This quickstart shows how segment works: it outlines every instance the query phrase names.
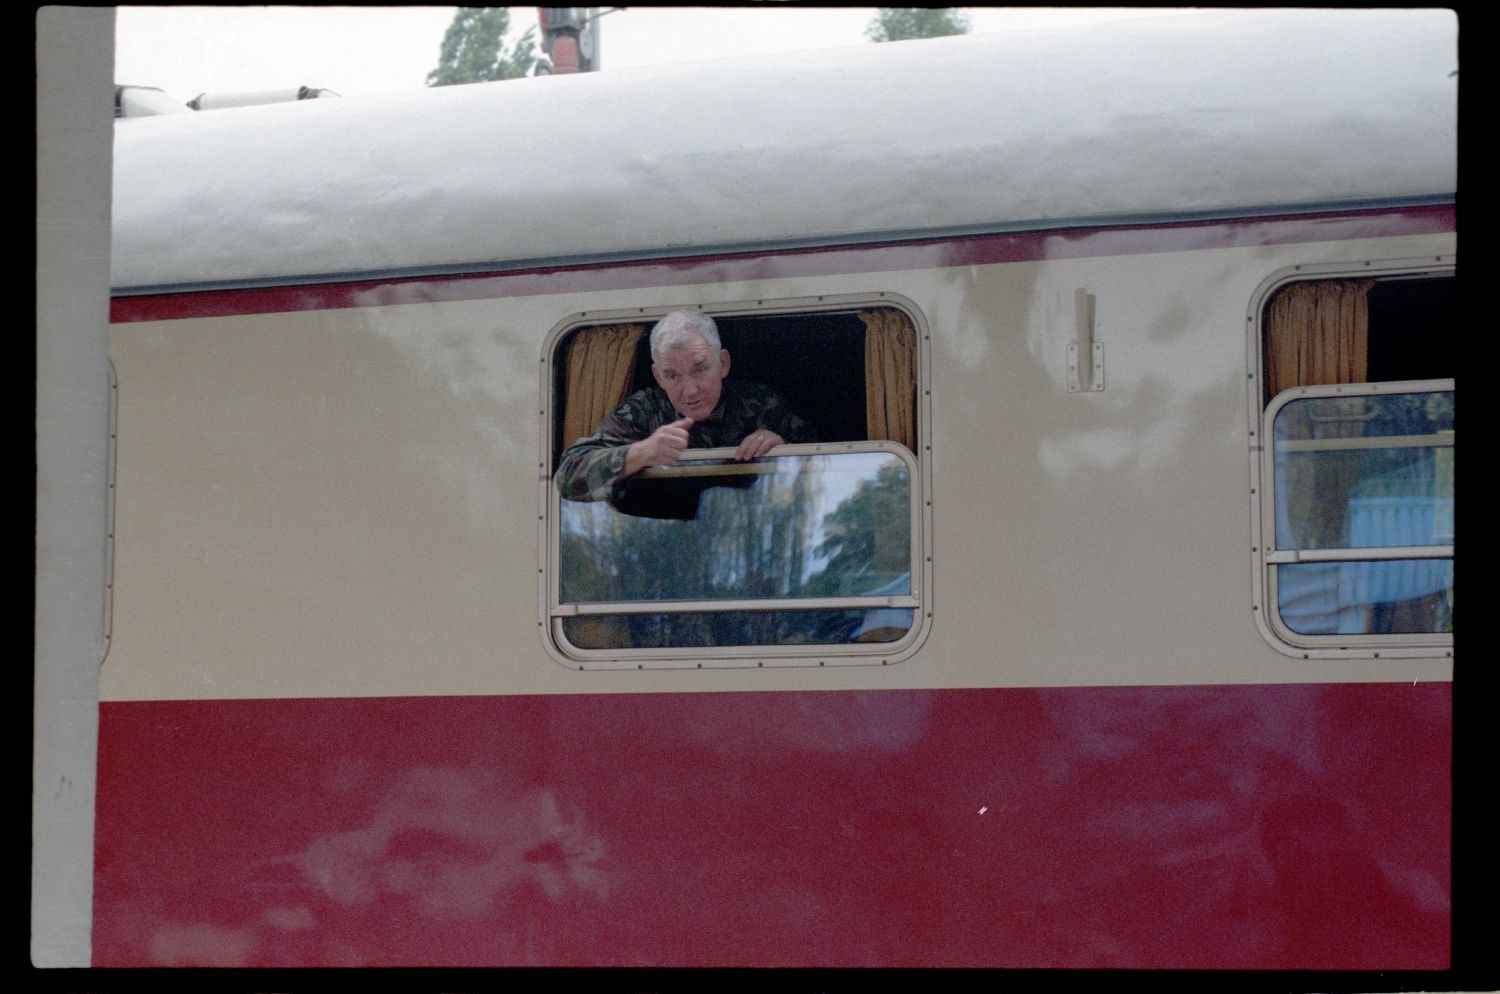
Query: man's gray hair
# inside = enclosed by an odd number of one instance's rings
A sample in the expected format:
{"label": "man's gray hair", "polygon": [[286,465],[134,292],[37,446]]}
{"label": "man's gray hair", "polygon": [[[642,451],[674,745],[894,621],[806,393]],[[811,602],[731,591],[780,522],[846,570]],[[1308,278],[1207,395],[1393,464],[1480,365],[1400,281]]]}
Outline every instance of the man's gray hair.
{"label": "man's gray hair", "polygon": [[708,344],[712,358],[717,358],[722,348],[716,325],[712,318],[699,311],[678,310],[667,314],[655,324],[650,333],[650,350],[653,361],[657,361],[667,352],[694,345],[699,338]]}

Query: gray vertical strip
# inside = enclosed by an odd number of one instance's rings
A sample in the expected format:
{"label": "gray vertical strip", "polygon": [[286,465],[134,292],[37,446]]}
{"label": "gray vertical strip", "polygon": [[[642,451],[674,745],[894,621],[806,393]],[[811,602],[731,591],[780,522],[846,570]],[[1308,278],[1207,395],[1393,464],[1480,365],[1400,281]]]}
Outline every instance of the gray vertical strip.
{"label": "gray vertical strip", "polygon": [[107,349],[113,108],[114,12],[111,8],[53,7],[39,9],[36,19],[37,121],[37,484],[31,960],[38,967],[77,967],[90,965],[98,681],[104,638],[109,380]]}

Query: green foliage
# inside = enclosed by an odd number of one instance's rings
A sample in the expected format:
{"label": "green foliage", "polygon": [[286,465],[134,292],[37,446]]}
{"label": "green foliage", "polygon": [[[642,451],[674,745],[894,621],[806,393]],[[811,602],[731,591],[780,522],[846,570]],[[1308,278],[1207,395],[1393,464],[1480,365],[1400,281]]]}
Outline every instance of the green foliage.
{"label": "green foliage", "polygon": [[427,86],[441,86],[510,79],[527,76],[535,61],[535,28],[528,28],[507,52],[504,38],[509,28],[509,9],[502,7],[459,7],[444,37],[438,66],[427,75]]}
{"label": "green foliage", "polygon": [[890,8],[880,7],[876,18],[866,28],[866,36],[876,42],[882,42],[948,36],[967,33],[971,27],[967,18],[953,8]]}

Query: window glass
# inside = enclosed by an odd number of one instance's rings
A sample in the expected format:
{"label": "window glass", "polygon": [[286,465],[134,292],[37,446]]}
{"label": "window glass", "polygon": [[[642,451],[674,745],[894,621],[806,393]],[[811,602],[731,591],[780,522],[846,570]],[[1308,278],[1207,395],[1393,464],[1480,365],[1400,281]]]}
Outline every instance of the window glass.
{"label": "window glass", "polygon": [[1454,543],[1453,486],[1454,392],[1404,392],[1380,396],[1323,397],[1292,401],[1281,408],[1274,421],[1275,446],[1276,542],[1278,548],[1316,549],[1446,545]]}
{"label": "window glass", "polygon": [[1286,564],[1277,567],[1278,603],[1281,619],[1295,632],[1305,635],[1451,633],[1454,577],[1452,559],[1417,559],[1413,560]]}
{"label": "window glass", "polygon": [[712,600],[843,596],[910,592],[910,472],[901,458],[890,451],[771,457],[741,464],[731,460],[687,461],[670,470],[650,470],[628,484],[625,498],[616,502],[561,502],[561,600],[565,603],[659,600]]}
{"label": "window glass", "polygon": [[1451,634],[1453,629],[1454,463],[1454,391],[1449,382],[1387,393],[1376,385],[1311,389],[1315,395],[1273,405],[1273,431],[1275,542],[1266,553],[1274,574],[1280,622],[1297,635]]}
{"label": "window glass", "polygon": [[690,455],[675,467],[647,470],[630,481],[619,501],[559,501],[558,601],[564,607],[563,634],[577,648],[645,648],[886,642],[899,639],[913,626],[913,464],[890,449],[774,455],[746,463]]}
{"label": "window glass", "polygon": [[866,610],[826,611],[724,611],[693,613],[602,615],[563,618],[563,632],[570,644],[581,649],[643,648],[648,649],[762,646],[828,645],[886,643],[900,640],[914,624],[913,609],[878,608]]}

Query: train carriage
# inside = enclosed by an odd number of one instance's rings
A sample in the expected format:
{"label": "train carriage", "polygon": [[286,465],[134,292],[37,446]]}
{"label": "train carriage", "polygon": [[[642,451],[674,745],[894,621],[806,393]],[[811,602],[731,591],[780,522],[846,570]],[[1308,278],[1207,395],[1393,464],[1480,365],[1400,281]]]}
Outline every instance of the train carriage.
{"label": "train carriage", "polygon": [[[1441,970],[1450,967],[1456,21],[1447,11],[1218,11],[1095,25],[459,87],[370,101],[348,98],[121,121],[116,129],[109,632],[101,674],[92,961],[99,966],[863,966]],[[677,308],[711,314],[741,376],[779,390],[819,431],[747,464],[710,449],[634,480],[619,501],[566,501],[553,481],[561,451],[651,375],[644,330]]]}

